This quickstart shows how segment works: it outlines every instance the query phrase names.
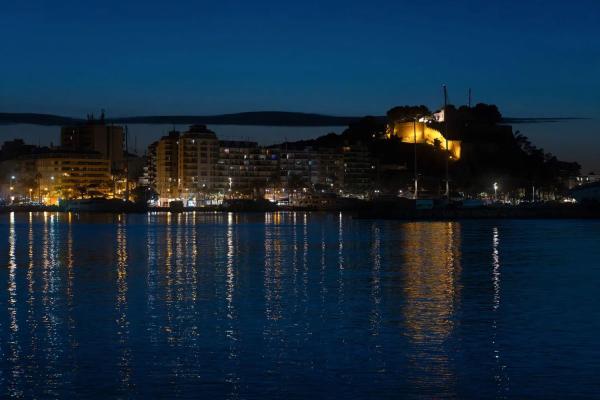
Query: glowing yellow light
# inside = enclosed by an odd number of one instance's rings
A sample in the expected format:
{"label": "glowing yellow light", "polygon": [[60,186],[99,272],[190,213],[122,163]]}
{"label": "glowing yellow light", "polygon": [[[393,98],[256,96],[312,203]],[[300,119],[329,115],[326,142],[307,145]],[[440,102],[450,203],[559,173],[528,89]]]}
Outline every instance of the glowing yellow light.
{"label": "glowing yellow light", "polygon": [[388,127],[387,135],[389,138],[393,136],[400,138],[404,142],[413,143],[416,135],[416,142],[420,144],[427,144],[433,146],[437,143],[442,149],[446,149],[450,153],[451,159],[459,160],[461,156],[461,141],[455,140],[446,140],[442,133],[437,130],[432,128],[423,122],[418,122],[414,125],[413,122],[395,122],[393,127]]}

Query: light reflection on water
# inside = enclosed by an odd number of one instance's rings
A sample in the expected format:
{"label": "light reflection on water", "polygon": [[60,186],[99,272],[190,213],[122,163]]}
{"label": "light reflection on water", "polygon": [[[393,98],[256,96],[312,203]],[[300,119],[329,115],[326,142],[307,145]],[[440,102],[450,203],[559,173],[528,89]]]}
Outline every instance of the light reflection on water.
{"label": "light reflection on water", "polygon": [[[599,356],[593,327],[600,328],[597,308],[586,307],[585,289],[598,283],[599,250],[591,244],[600,231],[600,225],[592,221],[503,221],[425,222],[356,221],[342,214],[294,213],[253,214],[205,213],[126,215],[85,215],[50,213],[0,215],[0,228],[7,239],[0,246],[0,261],[6,266],[0,275],[5,289],[0,296],[0,396],[5,397],[143,397],[162,396],[192,398],[200,396],[232,398],[305,398],[318,392],[319,397],[510,398],[546,393],[550,396],[593,393],[600,388],[594,378]],[[578,292],[563,292],[563,301],[556,302],[546,296],[554,287],[553,277],[571,281]],[[537,392],[525,390],[532,376],[541,376]],[[564,314],[558,309],[587,311],[588,318]],[[566,369],[578,383],[577,391],[564,381]],[[555,354],[566,351],[580,358],[561,361]]]}
{"label": "light reflection on water", "polygon": [[[407,249],[403,269],[406,283],[404,287],[405,298],[404,317],[405,334],[416,350],[408,356],[409,361],[414,367],[411,372],[412,386],[426,388],[433,375],[444,392],[453,393],[456,379],[450,365],[449,354],[444,347],[454,328],[456,304],[459,299],[457,295],[460,270],[460,225],[452,222],[435,222],[430,224],[416,223],[409,223],[403,226],[405,232],[402,246]],[[434,396],[441,388],[433,387],[430,395]]]}

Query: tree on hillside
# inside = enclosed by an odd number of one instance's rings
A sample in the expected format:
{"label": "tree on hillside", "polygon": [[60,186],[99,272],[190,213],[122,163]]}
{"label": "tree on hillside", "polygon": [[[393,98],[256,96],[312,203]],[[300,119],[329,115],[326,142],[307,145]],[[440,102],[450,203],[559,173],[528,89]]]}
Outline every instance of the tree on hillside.
{"label": "tree on hillside", "polygon": [[387,111],[387,118],[389,122],[394,121],[399,121],[412,119],[419,116],[430,115],[431,113],[427,106],[423,105],[415,106],[411,106],[408,105],[404,106],[398,106],[394,107]]}

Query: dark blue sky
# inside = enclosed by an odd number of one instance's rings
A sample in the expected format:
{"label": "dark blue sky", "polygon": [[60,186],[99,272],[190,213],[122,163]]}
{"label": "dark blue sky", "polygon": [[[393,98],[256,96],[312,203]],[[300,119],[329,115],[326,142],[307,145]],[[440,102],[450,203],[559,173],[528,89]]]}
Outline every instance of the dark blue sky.
{"label": "dark blue sky", "polygon": [[[597,117],[600,106],[600,6],[599,0],[557,1],[313,1],[82,1],[4,0],[0,11],[1,62],[0,111],[41,112],[80,116],[104,107],[111,116],[138,114],[206,114],[258,110],[282,110],[345,114],[382,114],[393,105],[423,103],[433,108],[441,104],[440,84],[447,83],[451,102],[458,104],[466,102],[468,88],[472,87],[474,102],[497,103],[505,116],[576,116]],[[598,130],[591,132],[575,132],[583,143],[599,145]],[[563,127],[544,125],[549,129],[567,130]]]}

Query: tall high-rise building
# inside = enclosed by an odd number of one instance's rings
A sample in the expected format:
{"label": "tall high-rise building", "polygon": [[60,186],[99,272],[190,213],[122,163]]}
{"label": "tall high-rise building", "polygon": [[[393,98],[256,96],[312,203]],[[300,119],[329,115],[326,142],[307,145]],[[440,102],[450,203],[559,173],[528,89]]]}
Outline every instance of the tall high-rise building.
{"label": "tall high-rise building", "polygon": [[139,180],[139,184],[143,186],[149,186],[154,188],[156,187],[157,155],[157,151],[158,141],[155,141],[148,146],[148,150],[145,156],[145,164],[143,167],[143,173]]}
{"label": "tall high-rise building", "polygon": [[156,190],[159,194],[161,204],[168,203],[168,199],[178,198],[178,169],[179,145],[180,131],[171,131],[167,136],[163,136],[157,143],[156,150],[156,181],[155,179]]}
{"label": "tall high-rise building", "polygon": [[178,190],[179,196],[183,199],[192,199],[198,197],[198,193],[205,193],[214,189],[216,185],[215,172],[215,168],[219,155],[219,142],[214,132],[208,129],[203,125],[192,125],[188,130],[180,136],[178,144]]}
{"label": "tall high-rise building", "polygon": [[150,145],[148,151],[148,162],[146,166],[146,178],[149,184],[155,188],[159,195],[159,203],[165,205],[171,200],[178,199],[188,202],[192,202],[214,190],[217,185],[215,170],[219,154],[219,142],[215,134],[203,125],[192,125],[188,130],[182,134],[178,131],[172,131],[167,135]]}
{"label": "tall high-rise building", "polygon": [[95,151],[101,154],[103,158],[108,160],[112,171],[125,170],[124,159],[124,131],[123,127],[105,123],[103,116],[99,119],[95,119],[91,116],[84,124],[78,125],[61,127],[61,147],[65,149],[76,151]]}

